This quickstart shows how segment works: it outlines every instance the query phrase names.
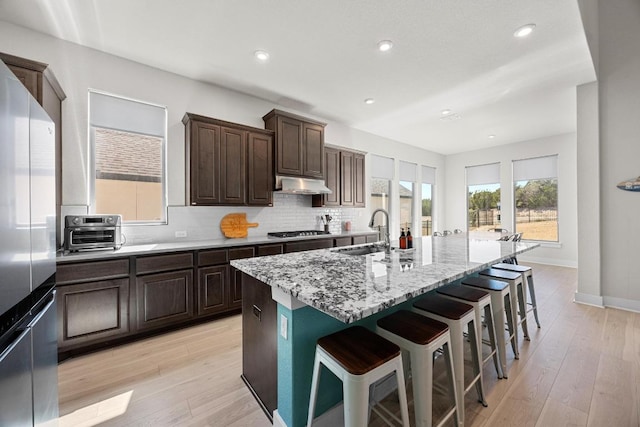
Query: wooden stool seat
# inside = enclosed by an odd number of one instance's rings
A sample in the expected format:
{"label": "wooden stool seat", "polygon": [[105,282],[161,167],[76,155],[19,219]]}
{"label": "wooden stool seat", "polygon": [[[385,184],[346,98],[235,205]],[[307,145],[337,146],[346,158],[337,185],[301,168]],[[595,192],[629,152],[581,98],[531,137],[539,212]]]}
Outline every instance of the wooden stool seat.
{"label": "wooden stool seat", "polygon": [[503,291],[504,289],[509,287],[508,283],[497,280],[490,279],[482,277],[478,277],[472,276],[464,279],[462,283],[465,285],[472,286],[476,288],[484,289],[488,291]]}
{"label": "wooden stool seat", "polygon": [[517,264],[501,263],[497,263],[492,266],[493,269],[497,269],[511,271],[521,273],[527,272],[533,269],[531,267]]}
{"label": "wooden stool seat", "polygon": [[501,270],[496,268],[489,268],[478,273],[483,276],[487,276],[500,279],[509,280],[516,280],[520,278],[522,274],[514,272],[505,270]]}
{"label": "wooden stool seat", "polygon": [[430,293],[428,297],[419,300],[412,305],[421,310],[432,313],[445,318],[455,320],[459,320],[466,316],[469,312],[473,312],[473,307],[470,305],[445,298],[435,293]]}
{"label": "wooden stool seat", "polygon": [[453,284],[442,286],[436,289],[437,293],[448,296],[464,300],[471,302],[478,302],[489,295],[488,292],[478,289],[465,288],[459,285]]}
{"label": "wooden stool seat", "polygon": [[320,338],[316,343],[339,362],[346,371],[354,375],[362,375],[380,366],[398,356],[400,352],[400,348],[393,343],[383,338],[371,331],[361,326],[354,326]]}
{"label": "wooden stool seat", "polygon": [[378,320],[376,325],[394,334],[419,345],[426,345],[434,341],[439,337],[446,333],[449,329],[447,325],[436,320],[428,318],[412,312],[401,310]]}

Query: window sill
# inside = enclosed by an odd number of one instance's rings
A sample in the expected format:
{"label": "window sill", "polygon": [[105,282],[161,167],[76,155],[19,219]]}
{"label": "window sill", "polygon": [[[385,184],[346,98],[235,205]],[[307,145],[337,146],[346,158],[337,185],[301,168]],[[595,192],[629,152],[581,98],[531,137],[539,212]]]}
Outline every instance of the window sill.
{"label": "window sill", "polygon": [[523,241],[534,243],[539,243],[540,247],[557,248],[562,248],[562,243],[560,242],[538,241],[540,240],[529,240],[523,239]]}

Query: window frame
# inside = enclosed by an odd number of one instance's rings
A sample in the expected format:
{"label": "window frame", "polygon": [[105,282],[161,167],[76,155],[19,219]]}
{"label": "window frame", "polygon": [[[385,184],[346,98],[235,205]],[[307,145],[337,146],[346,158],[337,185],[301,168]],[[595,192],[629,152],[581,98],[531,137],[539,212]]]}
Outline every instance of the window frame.
{"label": "window frame", "polygon": [[[87,202],[89,214],[96,214],[96,152],[95,129],[109,129],[122,132],[156,137],[160,138],[160,136],[130,131],[132,130],[114,128],[105,126],[94,126],[91,122],[91,93],[106,96],[159,108],[164,109],[164,117],[161,153],[161,172],[162,218],[159,220],[123,220],[123,225],[168,225],[168,167],[167,151],[168,137],[168,109],[166,106],[149,102],[90,88],[87,95],[87,110],[88,114],[87,119],[88,136],[87,140],[88,146],[88,169],[87,192],[88,198]],[[112,212],[116,214],[119,212]]]}

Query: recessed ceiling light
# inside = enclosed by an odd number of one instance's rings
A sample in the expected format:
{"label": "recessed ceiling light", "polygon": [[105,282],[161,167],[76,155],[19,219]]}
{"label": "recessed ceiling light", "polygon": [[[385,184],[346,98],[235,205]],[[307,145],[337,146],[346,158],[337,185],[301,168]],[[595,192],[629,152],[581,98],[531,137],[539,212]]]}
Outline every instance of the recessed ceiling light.
{"label": "recessed ceiling light", "polygon": [[514,32],[514,36],[520,38],[526,37],[532,33],[536,26],[535,24],[531,23],[532,24],[527,24],[519,28]]}
{"label": "recessed ceiling light", "polygon": [[446,109],[442,110],[441,114],[443,115],[447,115],[451,113],[451,110],[449,109]]}
{"label": "recessed ceiling light", "polygon": [[375,103],[375,99],[371,98],[368,98],[364,100],[365,103],[369,105]]}
{"label": "recessed ceiling light", "polygon": [[393,46],[393,45],[392,41],[388,40],[383,40],[379,42],[378,43],[378,48],[381,52],[385,52],[390,50]]}
{"label": "recessed ceiling light", "polygon": [[492,134],[491,134],[487,136],[489,137],[487,138],[492,139],[496,137],[496,135]]}
{"label": "recessed ceiling light", "polygon": [[264,62],[268,61],[270,57],[269,53],[265,51],[259,50],[258,50],[254,52],[254,55],[259,61]]}

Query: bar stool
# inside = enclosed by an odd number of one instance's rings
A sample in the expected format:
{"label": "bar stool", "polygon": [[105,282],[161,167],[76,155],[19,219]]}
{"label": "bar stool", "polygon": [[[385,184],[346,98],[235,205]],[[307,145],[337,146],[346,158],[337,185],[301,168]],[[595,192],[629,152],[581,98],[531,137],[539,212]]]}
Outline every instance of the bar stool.
{"label": "bar stool", "polygon": [[417,427],[431,427],[433,422],[433,359],[437,350],[441,348],[444,355],[449,383],[450,398],[454,403],[453,407],[436,426],[441,426],[451,417],[455,414],[459,418],[461,411],[460,403],[457,398],[453,363],[451,353],[451,340],[449,328],[446,324],[406,310],[400,310],[377,321],[376,333],[396,344],[404,351],[408,351],[410,356],[410,364],[412,376],[415,418]]}
{"label": "bar stool", "polygon": [[[417,301],[413,305],[414,310],[422,315],[447,324],[450,329],[457,397],[460,407],[459,419],[462,426],[464,422],[464,397],[467,391],[475,384],[478,395],[478,400],[483,406],[487,406],[484,395],[482,376],[482,369],[478,355],[478,343],[476,339],[475,314],[471,305],[451,300],[432,292],[425,297]],[[467,326],[471,345],[471,352],[474,376],[467,388],[464,379],[464,330]]]}
{"label": "bar stool", "polygon": [[354,427],[364,426],[368,423],[369,391],[370,385],[395,371],[398,387],[398,392],[403,426],[409,427],[408,408],[400,348],[395,344],[361,326],[353,326],[318,339],[316,348],[311,389],[307,426],[311,426],[313,422],[321,369],[321,364],[326,367],[343,382],[344,408],[344,418],[345,426]]}
{"label": "bar stool", "polygon": [[[492,279],[503,281],[508,283],[510,287],[510,291],[512,306],[515,310],[513,313],[514,321],[514,325],[521,325],[524,337],[526,340],[530,340],[528,332],[526,316],[526,293],[523,288],[523,283],[524,285],[522,274],[510,271],[491,268],[489,268],[478,273],[482,276],[485,276]],[[517,316],[519,313],[520,319],[518,322]],[[516,343],[518,343],[518,338],[516,333]]]}
{"label": "bar stool", "polygon": [[519,358],[516,337],[516,328],[511,304],[510,289],[508,283],[483,277],[470,276],[462,280],[462,285],[466,287],[477,288],[487,291],[490,294],[494,319],[496,327],[496,336],[498,348],[499,359],[502,365],[502,370],[503,378],[507,379],[506,350],[506,342],[503,327],[506,316],[506,320],[508,331],[508,339],[510,340],[515,359]]}
{"label": "bar stool", "polygon": [[538,316],[537,306],[534,283],[533,278],[533,271],[531,267],[517,264],[499,263],[492,266],[492,268],[501,270],[505,270],[519,273],[522,275],[523,281],[527,283],[528,291],[529,289],[529,295],[531,299],[531,303],[528,302],[526,303],[532,307],[527,309],[527,313],[533,311],[536,323],[538,328],[540,328],[540,324]]}
{"label": "bar stool", "polygon": [[[496,341],[496,335],[500,332],[496,330],[496,326],[494,321],[490,293],[483,290],[470,288],[455,284],[449,284],[436,289],[437,293],[447,298],[466,303],[473,306],[475,315],[476,336],[480,344],[485,344],[489,346],[491,350],[487,357],[483,359],[482,352],[482,345],[478,345],[479,351],[479,356],[483,366],[491,359],[493,360],[497,375],[500,380],[503,377],[498,356]],[[483,337],[483,316],[488,330],[489,340],[484,342]]]}

